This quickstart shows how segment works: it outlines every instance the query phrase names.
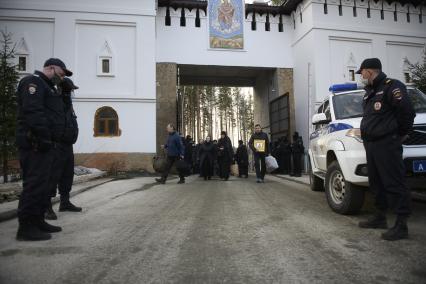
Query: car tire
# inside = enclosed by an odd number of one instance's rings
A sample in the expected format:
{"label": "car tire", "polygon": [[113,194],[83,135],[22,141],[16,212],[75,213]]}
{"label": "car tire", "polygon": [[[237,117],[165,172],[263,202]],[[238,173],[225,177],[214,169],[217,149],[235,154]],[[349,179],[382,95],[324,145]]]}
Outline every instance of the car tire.
{"label": "car tire", "polygon": [[322,179],[317,176],[313,174],[312,166],[309,158],[309,171],[310,187],[312,191],[324,191],[324,183],[323,179]]}
{"label": "car tire", "polygon": [[365,190],[361,187],[350,183],[346,181],[339,165],[338,161],[334,161],[328,166],[325,181],[325,190],[327,201],[331,209],[336,212],[340,214],[349,215],[358,213],[362,207],[364,202],[365,194]]}

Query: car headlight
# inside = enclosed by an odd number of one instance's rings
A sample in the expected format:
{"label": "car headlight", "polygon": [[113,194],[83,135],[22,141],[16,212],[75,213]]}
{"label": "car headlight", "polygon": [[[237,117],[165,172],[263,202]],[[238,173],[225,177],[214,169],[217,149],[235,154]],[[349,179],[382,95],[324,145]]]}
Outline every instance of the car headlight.
{"label": "car headlight", "polygon": [[358,142],[363,143],[361,136],[361,132],[359,128],[351,128],[353,129],[349,129],[346,134],[347,137],[351,137],[357,140]]}

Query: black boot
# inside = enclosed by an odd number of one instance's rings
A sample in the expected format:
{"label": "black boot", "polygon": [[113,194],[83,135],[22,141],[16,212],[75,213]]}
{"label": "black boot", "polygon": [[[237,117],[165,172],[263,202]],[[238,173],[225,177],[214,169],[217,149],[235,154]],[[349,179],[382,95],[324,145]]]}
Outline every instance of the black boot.
{"label": "black boot", "polygon": [[360,228],[379,229],[387,229],[387,222],[385,214],[381,213],[376,213],[376,214],[368,219],[369,220],[359,222],[359,226]]}
{"label": "black boot", "polygon": [[178,184],[184,184],[185,183],[185,179],[183,178],[181,178],[178,182]]}
{"label": "black boot", "polygon": [[398,217],[394,226],[386,232],[382,234],[382,239],[390,241],[394,241],[408,238],[408,233],[407,218],[405,217]]}
{"label": "black boot", "polygon": [[53,210],[51,203],[50,205],[47,209],[45,215],[45,219],[50,220],[57,220],[57,216]]}
{"label": "black boot", "polygon": [[165,179],[161,178],[156,178],[155,180],[156,182],[161,184],[165,184]]}
{"label": "black boot", "polygon": [[82,210],[82,208],[80,207],[78,207],[72,204],[69,200],[64,200],[66,201],[61,201],[59,209],[59,211],[64,212],[62,211],[77,212],[81,212]]}
{"label": "black boot", "polygon": [[62,229],[61,227],[52,225],[48,223],[43,219],[45,218],[40,218],[38,221],[37,225],[40,230],[47,233],[54,233],[62,231]]}
{"label": "black boot", "polygon": [[30,218],[32,219],[23,219],[19,220],[19,225],[16,237],[17,240],[22,241],[40,241],[47,240],[51,239],[51,235],[41,230],[40,229],[35,218]]}

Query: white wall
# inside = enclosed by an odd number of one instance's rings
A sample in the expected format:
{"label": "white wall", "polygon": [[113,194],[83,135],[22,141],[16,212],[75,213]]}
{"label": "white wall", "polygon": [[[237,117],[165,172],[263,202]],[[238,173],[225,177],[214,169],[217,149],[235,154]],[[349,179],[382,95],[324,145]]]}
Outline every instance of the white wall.
{"label": "white wall", "polygon": [[195,9],[191,13],[186,8],[186,20],[187,22],[185,27],[180,26],[180,10],[170,9],[171,15],[171,26],[165,26],[165,18],[166,8],[160,8],[156,17],[157,25],[156,56],[156,62],[172,62],[180,64],[188,64],[211,65],[263,67],[273,67],[291,68],[293,65],[292,57],[291,42],[293,27],[290,17],[286,16],[283,17],[284,27],[284,32],[278,32],[278,17],[274,17],[270,16],[271,26],[271,31],[267,32],[264,25],[265,17],[257,16],[257,31],[251,31],[251,13],[245,22],[244,35],[244,50],[240,51],[224,50],[213,50],[209,48],[208,20],[203,11],[200,11],[201,23],[201,28],[195,28]]}
{"label": "white wall", "polygon": [[[133,102],[95,102],[82,101],[78,102],[74,102],[76,114],[78,118],[80,133],[78,141],[73,149],[78,153],[122,152],[154,153],[156,145],[155,141],[156,126],[155,103]],[[119,128],[122,134],[118,137],[93,137],[94,129],[94,115],[97,109],[105,106],[110,106],[116,111],[119,118]]]}
{"label": "white wall", "polygon": [[[312,105],[318,105],[328,94],[328,89],[331,84],[342,83],[349,81],[348,71],[349,67],[359,67],[363,59],[370,57],[377,57],[381,59],[384,72],[396,79],[404,80],[403,72],[405,56],[412,62],[419,61],[426,42],[426,17],[423,15],[423,23],[419,23],[417,12],[420,13],[419,9],[410,8],[412,14],[408,24],[404,7],[398,6],[398,22],[394,21],[393,11],[394,5],[385,5],[384,20],[381,20],[380,14],[381,0],[371,10],[371,18],[367,18],[367,10],[361,5],[361,1],[357,0],[357,17],[353,17],[353,0],[343,0],[343,15],[339,16],[337,4],[341,1],[333,0],[328,1],[328,14],[324,14],[324,0],[306,0],[298,7],[298,11],[303,11],[303,24],[296,20],[300,15],[295,11],[296,25],[293,41],[296,120],[296,129],[303,133],[303,137],[306,142],[311,127],[309,122],[311,115],[307,118],[306,113],[311,112],[316,108]],[[308,79],[308,62],[313,70],[311,80]],[[309,105],[308,93],[312,93],[312,101]],[[309,81],[313,81],[311,90],[308,85]],[[312,16],[312,22],[305,18]]]}
{"label": "white wall", "polygon": [[[186,11],[187,27],[180,27],[180,9],[171,11],[172,26],[165,26],[165,7],[155,11],[155,1],[125,0],[120,1],[106,0],[76,0],[72,1],[58,0],[0,0],[0,29],[7,28],[17,41],[24,37],[30,51],[30,69],[40,69],[47,58],[54,56],[63,59],[71,70],[75,71],[74,80],[81,88],[77,91],[75,102],[81,128],[80,139],[76,146],[77,152],[155,152],[155,101],[156,62],[170,62],[185,64],[287,68],[294,68],[294,77],[296,128],[307,142],[310,120],[316,102],[321,102],[328,93],[329,84],[347,81],[347,62],[358,66],[365,57],[375,56],[382,60],[384,71],[394,78],[403,79],[404,57],[414,62],[420,59],[421,51],[426,41],[426,8],[422,6],[423,24],[419,23],[420,8],[410,6],[411,22],[406,22],[407,6],[398,5],[398,22],[393,19],[394,6],[384,3],[385,20],[380,19],[381,1],[372,3],[371,18],[366,17],[365,1],[357,0],[357,17],[353,17],[352,6],[355,0],[343,0],[343,16],[338,15],[338,0],[328,0],[328,14],[324,14],[323,6],[324,0],[304,0],[292,15],[284,17],[284,33],[278,33],[278,17],[271,17],[271,32],[264,31],[265,16],[257,16],[257,31],[251,31],[251,15],[246,19],[244,34],[246,48],[242,51],[216,50],[209,49],[207,17],[201,11],[201,28],[195,28],[195,11]],[[114,138],[93,138],[93,119],[96,109],[102,106],[111,106],[118,112],[123,136]],[[114,77],[100,77],[96,75],[96,59],[106,39],[112,48],[115,68]]]}
{"label": "white wall", "polygon": [[[119,2],[94,0],[89,1],[77,0],[73,1],[21,0],[8,1],[2,0],[0,8],[0,29],[13,32],[15,41],[23,37],[30,47],[30,57],[31,69],[41,69],[45,60],[50,57],[60,57],[74,73],[73,80],[80,88],[76,91],[75,110],[79,116],[80,136],[75,148],[77,153],[106,152],[130,152],[151,153],[155,152],[155,97],[155,1],[124,0]],[[94,117],[97,107],[111,106],[118,112],[122,133],[121,137],[107,138],[93,137]],[[113,77],[97,77],[97,58],[106,39],[112,47],[115,73]]]}

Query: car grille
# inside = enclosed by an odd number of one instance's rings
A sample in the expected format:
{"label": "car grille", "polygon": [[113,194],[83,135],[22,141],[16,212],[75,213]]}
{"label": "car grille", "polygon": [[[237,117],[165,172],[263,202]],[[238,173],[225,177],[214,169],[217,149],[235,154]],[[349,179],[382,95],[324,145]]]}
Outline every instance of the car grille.
{"label": "car grille", "polygon": [[426,145],[426,125],[416,125],[413,127],[413,131],[410,133],[409,137],[403,144],[408,146],[413,145]]}

